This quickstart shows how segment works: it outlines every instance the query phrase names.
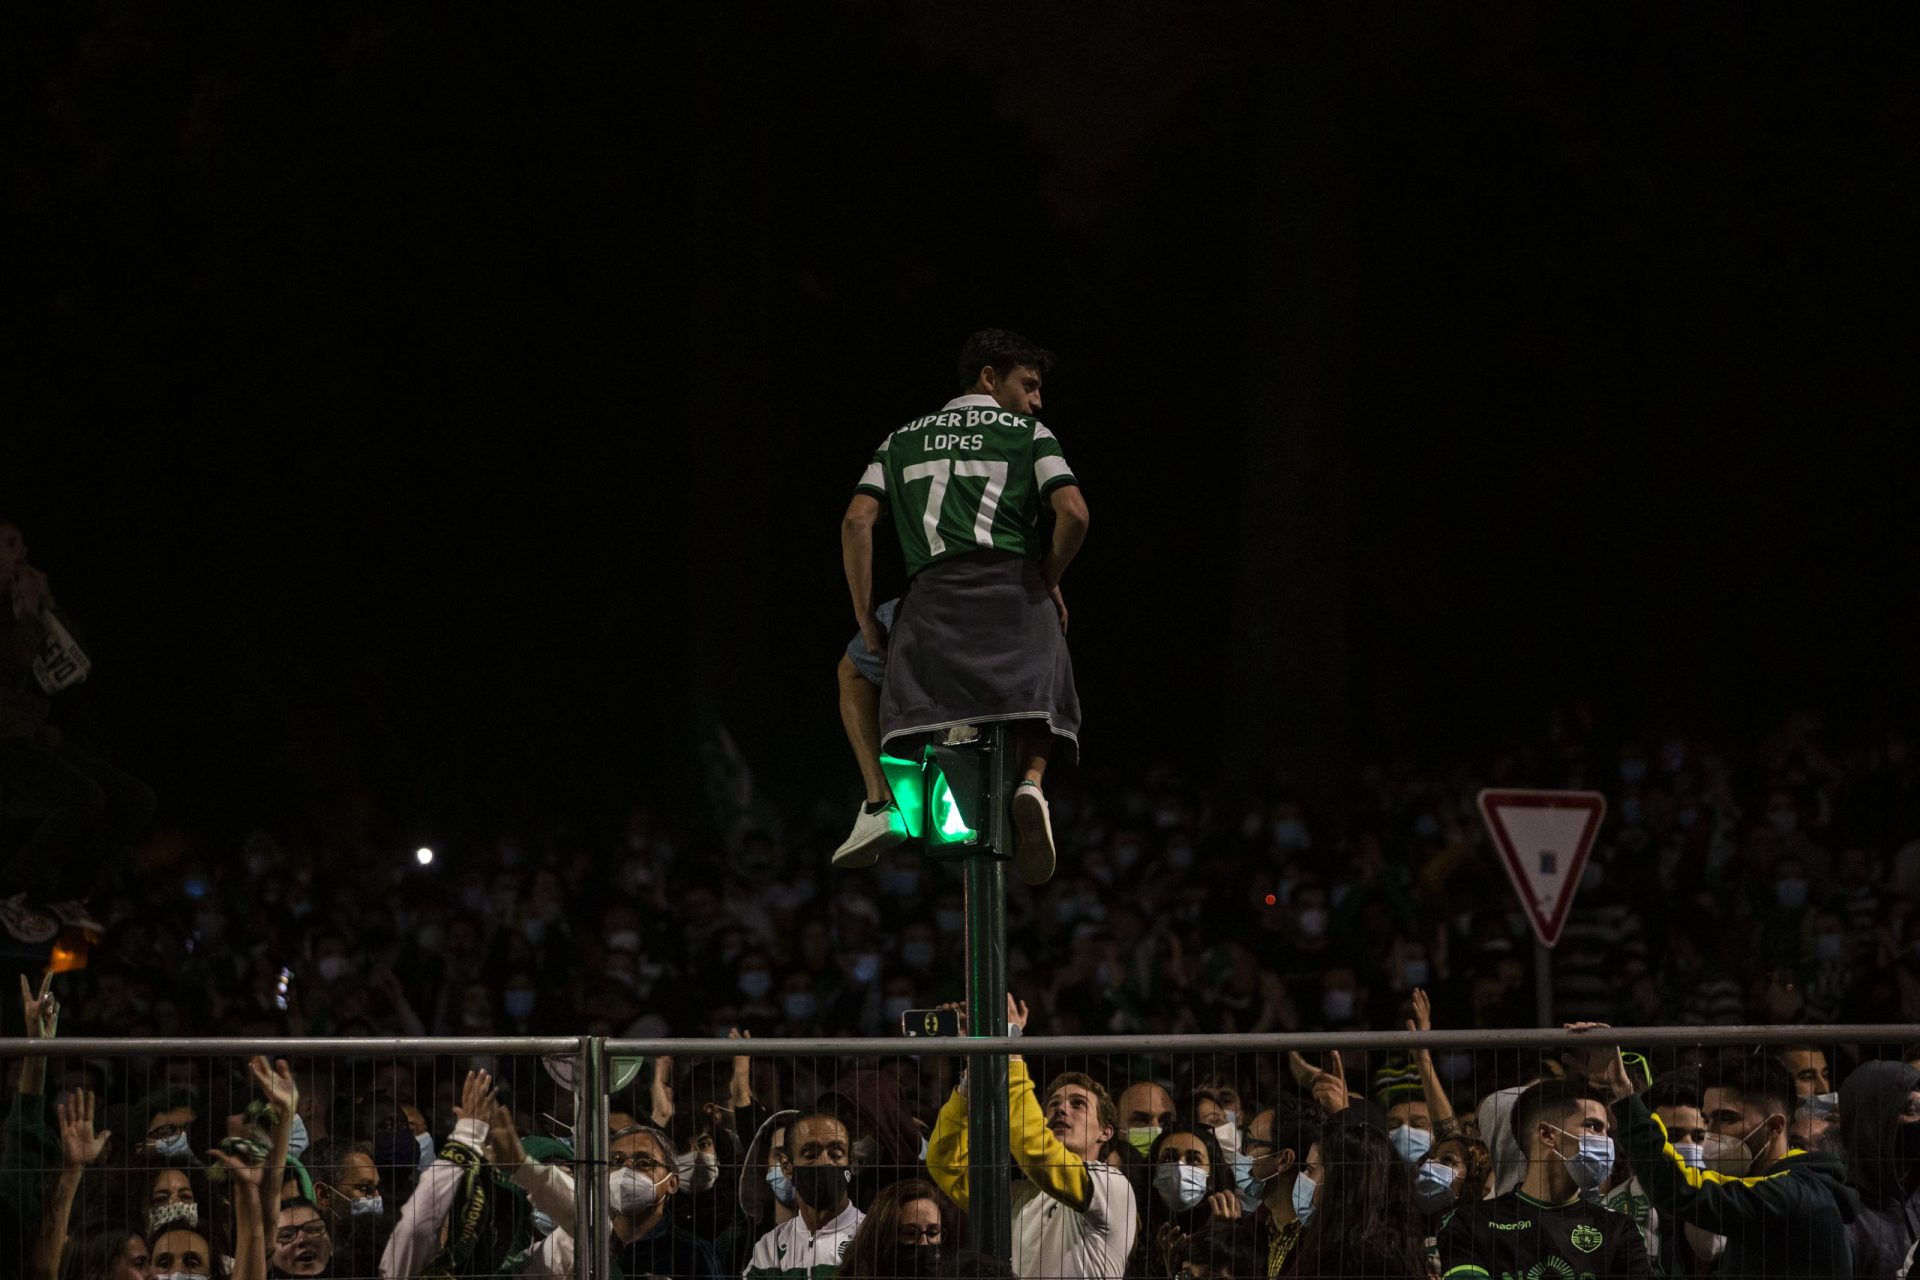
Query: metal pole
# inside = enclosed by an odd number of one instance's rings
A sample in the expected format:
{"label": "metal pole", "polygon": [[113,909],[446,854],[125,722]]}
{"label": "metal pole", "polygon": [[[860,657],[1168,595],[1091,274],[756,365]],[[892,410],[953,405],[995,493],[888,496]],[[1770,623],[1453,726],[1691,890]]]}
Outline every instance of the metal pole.
{"label": "metal pole", "polygon": [[1549,1028],[1556,1025],[1553,1018],[1553,989],[1552,985],[1551,950],[1536,939],[1535,950],[1536,994],[1536,1025],[1541,1028]]}
{"label": "metal pole", "polygon": [[[981,776],[986,821],[982,826],[983,843],[965,857],[969,1034],[1005,1038],[1007,1031],[1005,860],[1013,835],[1009,808],[1015,779],[1013,726],[1003,722],[993,725]],[[1011,1171],[1007,1057],[1001,1054],[976,1054],[969,1059],[969,1225],[972,1247],[1004,1261],[1011,1261]]]}
{"label": "metal pole", "polygon": [[575,1114],[573,1140],[575,1199],[574,1280],[602,1280],[611,1275],[610,1254],[611,1223],[607,1195],[607,1161],[609,1150],[609,1108],[605,1037],[581,1037],[575,1071]]}

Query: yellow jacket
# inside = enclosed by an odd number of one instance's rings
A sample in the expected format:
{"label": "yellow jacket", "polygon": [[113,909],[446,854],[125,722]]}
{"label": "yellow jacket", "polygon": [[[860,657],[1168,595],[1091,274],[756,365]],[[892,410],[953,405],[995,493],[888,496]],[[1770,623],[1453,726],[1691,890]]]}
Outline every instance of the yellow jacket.
{"label": "yellow jacket", "polygon": [[[1047,1195],[1079,1213],[1087,1210],[1092,1197],[1092,1180],[1085,1161],[1068,1150],[1049,1128],[1024,1061],[1017,1059],[1009,1061],[1008,1092],[1010,1145],[1013,1159],[1029,1181]],[[926,1163],[933,1182],[963,1211],[969,1207],[968,1161],[969,1157],[968,1100],[957,1088],[942,1108],[929,1141]]]}

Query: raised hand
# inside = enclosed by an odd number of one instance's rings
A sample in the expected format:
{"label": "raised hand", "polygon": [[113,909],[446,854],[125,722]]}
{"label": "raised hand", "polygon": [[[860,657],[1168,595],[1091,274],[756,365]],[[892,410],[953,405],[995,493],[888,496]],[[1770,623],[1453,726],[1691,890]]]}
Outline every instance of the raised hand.
{"label": "raised hand", "polygon": [[497,1167],[511,1167],[527,1163],[527,1158],[510,1110],[504,1106],[496,1106],[491,1114],[487,1144],[489,1160]]}
{"label": "raised hand", "polygon": [[1411,1002],[1414,1016],[1406,1022],[1406,1029],[1410,1031],[1428,1032],[1432,1030],[1430,998],[1424,989],[1415,987],[1411,995]]}
{"label": "raised hand", "polygon": [[498,1105],[496,1090],[490,1073],[484,1070],[475,1070],[467,1073],[463,1084],[461,1102],[453,1108],[457,1119],[475,1119],[485,1123],[489,1123]]}
{"label": "raised hand", "polygon": [[[732,1060],[732,1073],[729,1084],[729,1107],[737,1108],[750,1105],[753,1099],[751,1080],[752,1059],[745,1055],[736,1055]],[[728,1040],[751,1040],[751,1032],[740,1028],[734,1028],[729,1031]]]}
{"label": "raised hand", "polygon": [[[1566,1054],[1568,1071],[1577,1079],[1583,1079],[1588,1086],[1612,1102],[1628,1096],[1635,1092],[1618,1045],[1595,1044],[1589,1047],[1568,1050]],[[1610,1030],[1610,1024],[1599,1022],[1564,1023],[1564,1030],[1576,1033]]]}
{"label": "raised hand", "polygon": [[55,1039],[59,1008],[58,1001],[51,993],[52,972],[44,975],[36,995],[25,974],[19,979],[27,1039]]}
{"label": "raised hand", "polygon": [[673,1060],[670,1056],[662,1055],[655,1058],[650,1090],[653,1123],[663,1127],[677,1114],[671,1082]]}
{"label": "raised hand", "polygon": [[277,1059],[270,1065],[264,1056],[254,1056],[249,1061],[249,1070],[266,1101],[274,1108],[276,1116],[284,1120],[290,1118],[297,1108],[300,1097],[298,1086],[294,1080],[287,1059]]}
{"label": "raised hand", "polygon": [[1290,1052],[1290,1065],[1296,1080],[1301,1086],[1309,1089],[1316,1102],[1330,1115],[1344,1111],[1350,1104],[1349,1090],[1344,1077],[1342,1060],[1338,1049],[1331,1052],[1331,1068],[1320,1071],[1309,1064],[1296,1052]]}
{"label": "raised hand", "polygon": [[1212,1212],[1214,1219],[1226,1221],[1237,1220],[1243,1216],[1239,1193],[1222,1191],[1210,1193],[1205,1200]]}
{"label": "raised hand", "polygon": [[956,1015],[959,1035],[963,1037],[969,1035],[969,1020],[966,1002],[951,1001],[939,1004],[935,1007],[940,1010],[952,1010]]}
{"label": "raised hand", "polygon": [[249,1185],[257,1190],[263,1183],[264,1165],[245,1158],[244,1154],[236,1155],[217,1148],[208,1153],[210,1159],[225,1167],[229,1175],[238,1183]]}
{"label": "raised hand", "polygon": [[1029,1020],[1030,1015],[1028,1005],[1022,1001],[1017,1001],[1010,992],[1007,997],[1008,1009],[1008,1021],[1010,1026],[1024,1032]]}
{"label": "raised hand", "polygon": [[106,1149],[112,1134],[110,1130],[94,1132],[95,1098],[89,1090],[72,1091],[56,1108],[64,1167],[69,1170],[82,1170],[98,1161]]}

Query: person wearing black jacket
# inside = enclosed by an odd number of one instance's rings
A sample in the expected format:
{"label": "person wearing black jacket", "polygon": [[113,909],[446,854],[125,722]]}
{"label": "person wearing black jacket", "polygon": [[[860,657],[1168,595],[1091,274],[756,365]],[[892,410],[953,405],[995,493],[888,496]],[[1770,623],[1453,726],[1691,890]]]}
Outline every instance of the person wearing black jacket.
{"label": "person wearing black jacket", "polygon": [[[1706,1076],[1702,1102],[1710,1129],[1743,1141],[1754,1158],[1743,1176],[1690,1168],[1676,1153],[1660,1120],[1634,1091],[1617,1047],[1598,1047],[1576,1059],[1593,1089],[1612,1101],[1612,1113],[1630,1163],[1660,1215],[1726,1237],[1727,1245],[1716,1275],[1722,1280],[1850,1280],[1854,1273],[1847,1226],[1857,1217],[1859,1196],[1846,1180],[1846,1165],[1835,1155],[1791,1149],[1785,1135],[1795,1093],[1791,1077],[1775,1058],[1745,1057]],[[1568,1030],[1600,1030],[1604,1024],[1574,1024]]]}
{"label": "person wearing black jacket", "polygon": [[1605,1208],[1589,1195],[1596,1192],[1616,1163],[1605,1102],[1577,1081],[1545,1081],[1526,1089],[1515,1102],[1509,1123],[1529,1159],[1527,1174],[1517,1189],[1492,1199],[1464,1202],[1444,1219],[1437,1238],[1442,1280],[1506,1280],[1519,1277],[1576,1276],[1608,1280],[1645,1280],[1652,1272],[1641,1235],[1632,1218]]}
{"label": "person wearing black jacket", "polygon": [[1851,1184],[1860,1195],[1862,1209],[1847,1231],[1853,1254],[1853,1275],[1861,1280],[1892,1280],[1904,1274],[1905,1261],[1920,1233],[1920,1071],[1901,1062],[1876,1061],[1862,1064],[1847,1077],[1840,1091],[1840,1131]]}

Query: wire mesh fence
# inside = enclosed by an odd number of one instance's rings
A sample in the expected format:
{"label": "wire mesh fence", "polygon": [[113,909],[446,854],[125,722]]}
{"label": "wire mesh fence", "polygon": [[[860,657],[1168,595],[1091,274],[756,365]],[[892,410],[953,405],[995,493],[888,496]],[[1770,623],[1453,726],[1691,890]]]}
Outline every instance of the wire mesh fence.
{"label": "wire mesh fence", "polygon": [[[930,1275],[1230,1280],[1278,1277],[1899,1276],[1920,1223],[1920,1027],[1886,1026],[1324,1034],[1295,1036],[829,1040],[5,1041],[7,1115],[0,1132],[0,1276],[23,1277],[747,1276],[752,1280],[903,1280]],[[968,1138],[970,1055],[1008,1055],[1008,1150],[969,1151]],[[976,1190],[1005,1179],[1011,1258],[981,1254]]]}

